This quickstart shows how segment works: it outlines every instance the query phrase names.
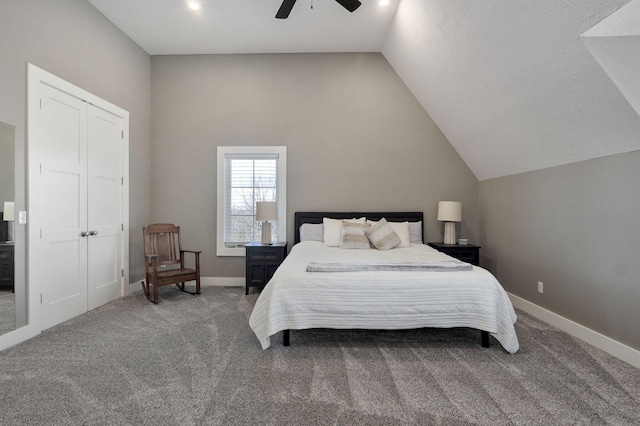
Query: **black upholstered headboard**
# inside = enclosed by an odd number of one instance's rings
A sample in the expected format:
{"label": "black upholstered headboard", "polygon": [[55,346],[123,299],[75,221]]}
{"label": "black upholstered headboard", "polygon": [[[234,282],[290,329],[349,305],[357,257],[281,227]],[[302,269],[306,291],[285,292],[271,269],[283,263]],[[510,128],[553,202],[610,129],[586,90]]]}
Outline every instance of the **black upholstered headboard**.
{"label": "black upholstered headboard", "polygon": [[300,226],[305,223],[319,224],[323,222],[324,217],[336,219],[347,219],[365,217],[369,220],[377,221],[383,218],[390,222],[422,222],[422,234],[424,238],[424,229],[423,212],[294,212],[294,244],[300,243]]}

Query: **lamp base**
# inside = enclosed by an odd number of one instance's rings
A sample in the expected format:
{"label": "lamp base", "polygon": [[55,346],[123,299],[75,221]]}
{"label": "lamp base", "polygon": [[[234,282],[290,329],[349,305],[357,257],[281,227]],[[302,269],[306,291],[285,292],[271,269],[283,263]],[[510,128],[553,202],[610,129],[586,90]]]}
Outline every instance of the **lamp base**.
{"label": "lamp base", "polygon": [[14,222],[12,221],[10,221],[6,223],[8,223],[7,235],[6,239],[7,238],[6,242],[9,243],[13,243],[14,241]]}
{"label": "lamp base", "polygon": [[261,244],[272,244],[272,236],[271,238],[272,233],[271,226],[270,222],[266,221],[262,224]]}
{"label": "lamp base", "polygon": [[444,237],[444,243],[447,244],[456,244],[456,235],[455,222],[445,222]]}

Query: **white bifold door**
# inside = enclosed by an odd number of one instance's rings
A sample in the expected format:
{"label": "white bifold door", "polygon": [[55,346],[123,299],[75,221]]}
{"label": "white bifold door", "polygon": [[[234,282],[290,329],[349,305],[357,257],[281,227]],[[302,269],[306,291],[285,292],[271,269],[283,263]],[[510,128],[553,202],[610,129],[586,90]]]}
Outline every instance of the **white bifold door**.
{"label": "white bifold door", "polygon": [[39,216],[40,234],[36,268],[41,282],[41,328],[45,329],[113,300],[121,295],[124,275],[123,254],[123,154],[124,122],[123,118],[55,88],[41,83],[40,92],[40,107],[37,113],[37,132],[29,138],[35,142],[40,156],[39,187]]}

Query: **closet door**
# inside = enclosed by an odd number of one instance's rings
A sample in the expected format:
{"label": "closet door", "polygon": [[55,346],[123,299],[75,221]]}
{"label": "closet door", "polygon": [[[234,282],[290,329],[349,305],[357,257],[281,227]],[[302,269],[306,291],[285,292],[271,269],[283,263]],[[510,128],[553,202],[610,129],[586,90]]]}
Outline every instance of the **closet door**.
{"label": "closet door", "polygon": [[88,239],[84,234],[87,229],[87,103],[48,86],[43,85],[39,121],[40,125],[38,137],[42,139],[40,173],[43,190],[41,194],[42,215],[40,233],[40,254],[37,267],[41,270],[40,276],[43,281],[41,298],[42,308],[41,327],[45,329],[87,311],[87,251]]}
{"label": "closet door", "polygon": [[41,328],[46,329],[104,304],[120,296],[123,278],[123,222],[122,218],[123,176],[123,142],[124,122],[121,118],[56,89],[45,85],[40,112],[40,134],[43,144],[43,159],[41,166],[43,218],[41,232],[41,255],[43,284]]}
{"label": "closet door", "polygon": [[[79,315],[121,296],[129,289],[125,285],[129,278],[128,269],[128,140],[129,112],[29,63],[28,68],[28,221],[28,295],[29,311],[27,332],[36,333]],[[27,216],[22,211],[22,224],[26,223]]]}
{"label": "closet door", "polygon": [[93,309],[121,296],[121,285],[123,273],[122,254],[123,222],[122,217],[122,194],[123,190],[122,169],[124,124],[122,118],[88,104],[88,286],[88,310]]}

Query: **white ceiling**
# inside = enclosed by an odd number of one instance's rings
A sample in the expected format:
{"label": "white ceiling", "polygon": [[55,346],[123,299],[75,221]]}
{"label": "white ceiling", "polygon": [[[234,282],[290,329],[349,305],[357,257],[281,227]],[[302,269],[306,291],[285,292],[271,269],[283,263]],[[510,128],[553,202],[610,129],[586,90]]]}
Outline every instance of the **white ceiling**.
{"label": "white ceiling", "polygon": [[[381,52],[480,180],[546,168],[640,149],[640,117],[631,104],[640,99],[640,88],[634,66],[640,71],[640,0],[391,0],[390,6],[380,7],[377,0],[362,0],[362,6],[351,14],[333,0],[298,0],[288,20],[274,19],[282,0],[200,0],[203,9],[195,13],[186,8],[186,0],[87,0],[151,55],[245,53],[348,52]],[[588,31],[619,10],[623,17],[608,19],[606,27]]]}
{"label": "white ceiling", "polygon": [[[362,5],[352,14],[333,0],[297,0],[288,19],[274,19],[283,0],[87,0],[150,55],[206,54],[263,53],[344,52],[380,52],[397,7],[399,0],[391,0],[388,6],[380,6],[377,0],[362,0]],[[198,1],[201,5],[201,10],[193,11],[187,7],[187,1]]]}
{"label": "white ceiling", "polygon": [[[530,171],[622,153],[640,150],[640,117],[579,36],[627,4],[630,0],[582,0],[576,1],[538,0],[402,0],[383,50],[384,55],[471,169],[480,180]],[[625,25],[640,26],[640,15],[634,19],[624,19]],[[624,74],[638,78],[629,68]]]}

